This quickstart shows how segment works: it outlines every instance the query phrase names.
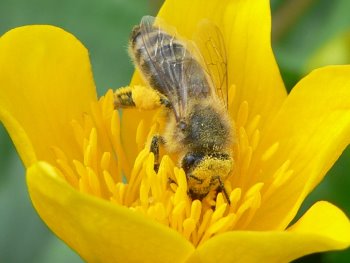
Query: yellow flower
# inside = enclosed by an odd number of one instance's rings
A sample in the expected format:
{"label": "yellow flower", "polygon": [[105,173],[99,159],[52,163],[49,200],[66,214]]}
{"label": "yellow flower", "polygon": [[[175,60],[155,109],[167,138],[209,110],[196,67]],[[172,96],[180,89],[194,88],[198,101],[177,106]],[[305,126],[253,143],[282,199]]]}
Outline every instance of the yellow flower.
{"label": "yellow flower", "polygon": [[[27,182],[32,201],[39,214],[52,231],[89,262],[286,262],[310,253],[343,248],[350,246],[350,226],[348,218],[336,207],[326,202],[318,202],[308,210],[300,220],[289,226],[304,199],[320,181],[350,141],[350,66],[331,66],[314,71],[298,83],[287,97],[270,45],[270,23],[269,2],[265,0],[195,1],[169,0],[163,6],[159,14],[167,23],[175,26],[181,35],[190,38],[200,20],[207,17],[222,29],[227,48],[230,95],[229,113],[236,125],[237,142],[235,148],[235,172],[226,183],[232,205],[227,204],[220,193],[215,201],[209,197],[202,202],[188,198],[185,175],[168,156],[164,155],[157,175],[153,169],[154,158],[144,145],[148,135],[157,129],[157,113],[128,110],[124,111],[120,122],[118,113],[113,110],[113,94],[111,90],[98,100],[96,94],[87,51],[76,38],[61,29],[50,26],[27,26],[14,29],[0,38],[0,119],[8,130],[27,169]],[[178,184],[168,184],[168,177],[174,178]],[[132,83],[139,84],[139,79],[136,75]]]}

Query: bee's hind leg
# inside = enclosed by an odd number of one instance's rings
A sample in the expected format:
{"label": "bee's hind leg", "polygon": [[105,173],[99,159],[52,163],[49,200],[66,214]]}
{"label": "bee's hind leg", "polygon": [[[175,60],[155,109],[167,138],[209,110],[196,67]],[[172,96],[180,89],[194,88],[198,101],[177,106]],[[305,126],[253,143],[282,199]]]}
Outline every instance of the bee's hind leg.
{"label": "bee's hind leg", "polygon": [[168,108],[172,107],[170,101],[166,97],[155,90],[149,87],[141,86],[127,86],[129,87],[118,88],[114,93],[114,109],[121,108],[126,108],[135,107],[142,110],[150,110],[158,108],[161,106]]}
{"label": "bee's hind leg", "polygon": [[163,137],[159,135],[154,135],[151,142],[150,148],[150,152],[152,152],[153,153],[155,158],[154,163],[154,169],[157,173],[158,172],[159,166],[159,147],[160,143],[163,144],[165,143],[165,141]]}
{"label": "bee's hind leg", "polygon": [[114,96],[114,108],[120,108],[135,107],[136,105],[133,99],[132,94],[133,92],[131,87],[127,87],[123,88],[120,88],[115,91]]}

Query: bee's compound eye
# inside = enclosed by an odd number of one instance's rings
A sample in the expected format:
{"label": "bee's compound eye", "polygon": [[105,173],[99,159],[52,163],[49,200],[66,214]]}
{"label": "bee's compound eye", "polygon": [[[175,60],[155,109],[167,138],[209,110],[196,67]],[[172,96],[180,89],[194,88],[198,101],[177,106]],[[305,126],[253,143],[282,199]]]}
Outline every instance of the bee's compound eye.
{"label": "bee's compound eye", "polygon": [[185,156],[182,160],[182,167],[186,173],[193,168],[202,160],[204,156],[203,154],[193,153],[189,153],[185,155]]}
{"label": "bee's compound eye", "polygon": [[187,126],[188,125],[184,122],[186,121],[181,121],[183,120],[179,121],[178,126],[179,124],[179,128],[183,131],[186,130]]}

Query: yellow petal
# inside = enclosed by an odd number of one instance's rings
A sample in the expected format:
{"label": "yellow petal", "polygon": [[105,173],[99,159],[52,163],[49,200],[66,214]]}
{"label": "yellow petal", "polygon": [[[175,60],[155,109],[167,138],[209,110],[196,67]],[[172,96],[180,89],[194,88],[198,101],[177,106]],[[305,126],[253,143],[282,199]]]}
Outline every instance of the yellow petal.
{"label": "yellow petal", "polygon": [[67,243],[70,247],[76,251],[88,262],[183,262],[194,249],[193,245],[178,233],[173,230],[147,218],[137,212],[100,199],[77,192],[63,180],[59,176],[52,166],[43,162],[38,162],[29,168],[27,174],[27,182],[32,201],[40,216],[55,234]]}
{"label": "yellow petal", "polygon": [[[235,116],[242,102],[247,101],[249,105],[249,112],[248,121],[258,114],[263,115],[260,124],[264,124],[279,108],[286,96],[286,92],[272,51],[270,42],[271,22],[269,0],[250,0],[246,1],[236,0],[216,0],[204,1],[168,0],[163,5],[158,15],[170,25],[175,27],[180,35],[191,39],[195,33],[199,22],[204,19],[208,19],[214,22],[222,31],[226,46],[226,51],[228,58],[228,76],[229,82],[228,86],[235,85],[237,90],[233,103],[233,116]],[[136,148],[134,141],[137,126],[141,118],[145,118],[146,128],[151,124],[151,116],[154,112],[141,112],[133,110],[124,110],[123,114],[122,135],[129,148],[129,158],[135,160],[136,152],[131,150]],[[141,78],[136,73],[131,84],[140,84]]]}
{"label": "yellow petal", "polygon": [[97,99],[87,50],[75,37],[61,29],[51,26],[26,26],[11,30],[0,38],[0,118],[9,132],[26,166],[32,164],[36,159],[52,161],[53,157],[50,146],[58,146],[65,149],[67,156],[72,158],[79,156],[77,150],[70,125],[72,118],[81,119],[83,112],[89,111],[90,103]]}
{"label": "yellow petal", "polygon": [[227,43],[229,83],[235,85],[237,90],[234,102],[234,113],[237,113],[240,106],[243,101],[247,101],[249,106],[249,112],[248,121],[257,115],[261,115],[261,131],[263,126],[279,109],[287,94],[277,66],[271,46],[271,25],[270,0],[252,0],[246,1],[236,0],[231,1],[226,10],[224,21],[225,35]]}
{"label": "yellow petal", "polygon": [[286,230],[291,233],[308,234],[313,234],[321,236],[326,236],[330,238],[329,243],[333,245],[335,249],[342,249],[350,246],[350,222],[346,215],[338,208],[332,204],[328,202],[324,201],[320,201],[315,204],[293,225]]}
{"label": "yellow petal", "polygon": [[[265,182],[265,191],[269,191],[269,196],[263,194],[262,207],[257,211],[254,219],[247,229],[267,230],[272,229],[282,230],[288,225],[295,215],[305,197],[322,179],[326,173],[338,158],[350,141],[350,66],[331,66],[314,71],[299,82],[293,90],[270,126],[266,129],[257,152],[263,153],[267,149],[273,145],[279,145],[274,154],[266,160],[255,160],[254,164],[261,168],[261,176],[256,180]],[[280,181],[280,185],[275,187],[271,183],[275,173],[284,163],[288,163],[290,173],[288,178],[288,172],[284,173],[285,178],[278,178],[275,182]]]}
{"label": "yellow petal", "polygon": [[319,202],[314,205],[298,222],[287,231],[281,232],[264,232],[240,231],[228,232],[214,237],[206,242],[198,248],[188,262],[194,263],[196,262],[205,263],[214,262],[227,263],[232,262],[252,263],[264,262],[275,263],[289,262],[305,255],[313,253],[346,248],[350,245],[350,225],[349,221],[342,211],[336,207],[326,202]]}

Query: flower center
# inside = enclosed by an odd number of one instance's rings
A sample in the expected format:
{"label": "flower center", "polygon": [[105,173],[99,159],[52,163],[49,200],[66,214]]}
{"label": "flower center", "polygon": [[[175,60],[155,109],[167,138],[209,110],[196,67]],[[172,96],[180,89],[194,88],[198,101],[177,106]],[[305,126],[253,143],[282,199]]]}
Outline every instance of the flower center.
{"label": "flower center", "polygon": [[[53,147],[57,164],[63,178],[71,185],[79,191],[102,198],[115,204],[125,206],[134,211],[174,229],[197,246],[213,236],[231,230],[245,229],[254,216],[262,201],[262,188],[267,198],[273,190],[284,182],[286,175],[290,176],[292,172],[288,170],[288,161],[277,170],[273,182],[263,189],[264,183],[259,182],[259,171],[251,162],[260,137],[259,126],[260,116],[255,116],[248,122],[248,102],[242,102],[236,116],[230,116],[235,120],[236,140],[234,152],[235,168],[232,174],[224,184],[230,200],[230,205],[221,193],[211,192],[202,200],[192,200],[188,195],[187,181],[185,172],[174,164],[173,160],[167,155],[162,156],[158,172],[154,171],[154,156],[144,144],[148,136],[142,131],[144,123],[140,123],[136,137],[137,144],[144,147],[139,153],[131,169],[128,165],[120,138],[120,124],[119,113],[113,109],[113,92],[110,90],[93,106],[91,115],[85,114],[83,123],[72,120],[72,127],[77,141],[81,148],[81,160],[69,160],[61,149]],[[278,143],[269,148],[261,157],[266,161],[278,150]],[[155,123],[148,134],[153,134],[157,127]],[[230,88],[230,100],[234,95],[234,88]],[[232,99],[229,103],[229,112],[233,112],[232,108]]]}

